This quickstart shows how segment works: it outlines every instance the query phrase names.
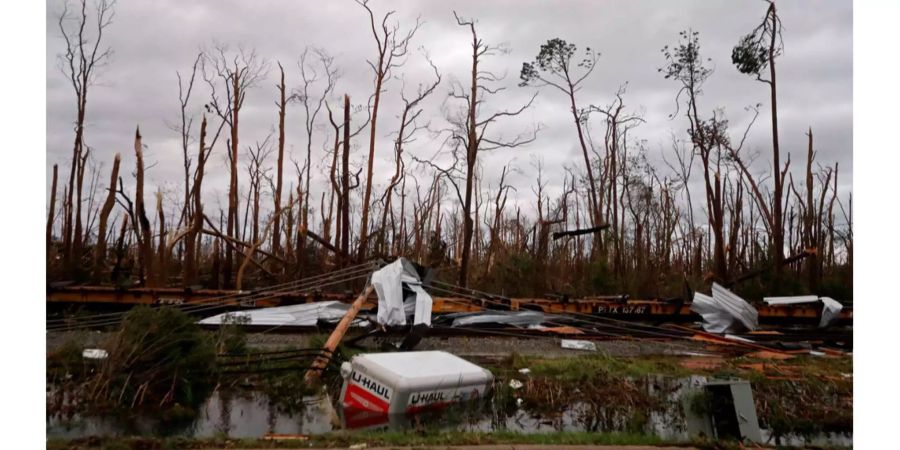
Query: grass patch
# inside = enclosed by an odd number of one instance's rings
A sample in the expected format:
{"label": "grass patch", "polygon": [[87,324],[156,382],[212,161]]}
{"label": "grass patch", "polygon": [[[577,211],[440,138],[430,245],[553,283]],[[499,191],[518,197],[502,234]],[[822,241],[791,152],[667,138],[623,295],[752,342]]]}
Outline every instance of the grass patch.
{"label": "grass patch", "polygon": [[654,436],[632,433],[609,433],[563,432],[528,434],[500,431],[490,433],[453,431],[438,432],[409,431],[383,431],[335,432],[314,436],[305,441],[271,441],[259,439],[239,439],[217,438],[202,439],[125,437],[119,438],[88,438],[69,440],[48,440],[47,450],[106,449],[149,449],[158,450],[229,448],[286,448],[309,447],[347,447],[351,445],[364,443],[368,446],[406,446],[417,447],[426,446],[512,444],[557,445],[671,445],[682,442],[666,441]]}
{"label": "grass patch", "polygon": [[652,357],[648,356],[623,358],[611,356],[601,352],[592,354],[581,355],[569,358],[551,358],[525,357],[513,354],[498,367],[500,373],[515,371],[524,368],[529,368],[533,376],[548,377],[563,381],[572,381],[591,377],[597,374],[604,374],[617,377],[636,377],[652,375],[661,375],[677,377],[690,375],[689,371],[678,365],[677,358],[662,356]]}

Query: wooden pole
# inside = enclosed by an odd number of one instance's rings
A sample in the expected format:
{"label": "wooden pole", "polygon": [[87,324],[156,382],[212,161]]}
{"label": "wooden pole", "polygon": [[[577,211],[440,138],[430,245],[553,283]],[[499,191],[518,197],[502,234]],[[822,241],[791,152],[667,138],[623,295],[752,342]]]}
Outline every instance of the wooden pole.
{"label": "wooden pole", "polygon": [[304,379],[307,384],[318,380],[321,372],[330,360],[332,354],[335,350],[361,308],[362,305],[372,292],[374,288],[372,284],[368,284],[362,293],[354,301],[348,311],[338,324],[326,342],[323,347],[323,355],[318,356],[310,368],[306,373]]}

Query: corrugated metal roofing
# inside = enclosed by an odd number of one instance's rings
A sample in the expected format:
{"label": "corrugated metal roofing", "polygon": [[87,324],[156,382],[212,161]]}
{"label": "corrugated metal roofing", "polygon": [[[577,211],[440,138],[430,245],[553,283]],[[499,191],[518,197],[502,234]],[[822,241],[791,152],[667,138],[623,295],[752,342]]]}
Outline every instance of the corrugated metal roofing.
{"label": "corrugated metal roofing", "polygon": [[764,298],[764,302],[769,305],[786,305],[807,303],[811,303],[819,301],[819,297],[815,295],[804,295],[800,296],[789,296],[767,297]]}

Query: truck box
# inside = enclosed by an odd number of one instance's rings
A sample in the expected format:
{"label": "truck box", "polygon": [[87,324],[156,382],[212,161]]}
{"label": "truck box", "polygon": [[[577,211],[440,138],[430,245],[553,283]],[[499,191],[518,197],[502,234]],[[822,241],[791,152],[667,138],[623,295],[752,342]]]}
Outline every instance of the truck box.
{"label": "truck box", "polygon": [[344,378],[341,397],[345,417],[365,417],[368,424],[386,419],[388,415],[411,414],[424,410],[437,409],[456,403],[483,397],[490,388],[493,378],[491,372],[457,356],[443,351],[420,351],[412,352],[378,353],[357,355],[342,367]]}

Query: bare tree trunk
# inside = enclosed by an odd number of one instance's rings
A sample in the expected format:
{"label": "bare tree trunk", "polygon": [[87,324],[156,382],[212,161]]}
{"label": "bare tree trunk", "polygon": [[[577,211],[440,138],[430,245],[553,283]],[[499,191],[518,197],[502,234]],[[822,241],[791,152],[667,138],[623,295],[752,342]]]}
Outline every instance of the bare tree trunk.
{"label": "bare tree trunk", "polygon": [[[361,205],[362,209],[359,236],[359,243],[357,259],[361,261],[365,260],[368,242],[368,225],[372,186],[373,166],[375,154],[376,128],[382,89],[385,79],[389,79],[392,68],[402,64],[402,59],[407,53],[408,44],[420,25],[418,18],[415,25],[405,36],[398,37],[399,29],[397,24],[392,28],[387,27],[387,19],[392,15],[393,11],[386,14],[381,25],[381,34],[377,30],[373,11],[368,7],[368,0],[356,0],[367,11],[370,21],[370,25],[377,50],[377,63],[368,62],[373,69],[375,88],[370,120],[370,136],[365,187]],[[394,62],[394,58],[401,58],[401,62]]]}
{"label": "bare tree trunk", "polygon": [[[46,230],[46,251],[49,256],[51,254],[52,240],[52,235],[55,213],[55,208],[57,188],[58,170],[58,166],[54,163],[51,187],[51,193]],[[114,186],[115,180],[113,180],[112,186]]]}
{"label": "bare tree trunk", "polygon": [[281,213],[281,197],[283,182],[283,167],[285,136],[285,121],[286,103],[285,90],[284,71],[282,66],[279,61],[278,65],[280,72],[280,83],[278,87],[280,95],[279,108],[279,127],[278,156],[276,170],[276,186],[273,194],[274,200],[274,219],[272,233],[272,252],[277,255],[280,253],[281,221],[280,215]]}
{"label": "bare tree trunk", "polygon": [[[817,241],[814,231],[814,225],[815,211],[813,195],[814,185],[812,166],[814,157],[813,142],[813,134],[811,128],[808,129],[808,148],[806,172],[806,202],[804,226],[805,247],[817,247]],[[809,256],[805,262],[807,266],[807,278],[809,291],[814,293],[817,289],[817,277],[818,259],[817,254],[822,251],[819,248],[817,252]]]}
{"label": "bare tree trunk", "polygon": [[471,28],[473,40],[472,49],[471,87],[468,105],[468,119],[466,159],[466,181],[463,208],[463,246],[460,262],[459,285],[464,287],[468,286],[468,271],[471,254],[471,244],[473,232],[473,221],[471,215],[471,206],[473,181],[478,148],[478,143],[476,113],[478,102],[477,98],[478,90],[478,67],[480,42],[472,24]]}
{"label": "bare tree trunk", "polygon": [[140,229],[139,244],[140,250],[139,252],[144,285],[151,286],[155,286],[154,277],[152,237],[152,231],[150,223],[147,217],[144,201],[144,166],[141,136],[138,127],[135,135],[136,175],[135,200],[135,206]]}
{"label": "bare tree trunk", "polygon": [[[231,80],[232,84],[232,96],[230,138],[231,147],[230,152],[230,175],[227,222],[227,237],[237,238],[239,229],[238,218],[238,163],[239,113],[241,105],[240,99],[242,86],[237,75],[234,75]],[[229,246],[225,251],[224,283],[226,287],[231,285],[231,280],[233,268],[234,252]]]}
{"label": "bare tree trunk", "polygon": [[772,27],[771,39],[768,51],[768,59],[770,74],[771,117],[772,125],[773,155],[774,196],[773,201],[773,226],[771,231],[773,236],[774,276],[775,290],[779,289],[783,272],[784,248],[783,212],[782,208],[783,188],[784,178],[781,172],[777,112],[777,95],[775,62],[777,37],[775,32],[778,28],[774,2],[770,3]]}
{"label": "bare tree trunk", "polygon": [[167,232],[163,207],[163,198],[162,191],[158,190],[156,194],[157,202],[157,211],[159,223],[158,249],[157,252],[158,263],[156,267],[156,271],[155,284],[163,286],[167,285],[168,277],[167,269],[168,261],[168,255],[166,243]]}
{"label": "bare tree trunk", "polygon": [[84,236],[82,218],[82,197],[85,166],[90,152],[81,149],[81,157],[78,166],[76,184],[76,201],[74,210],[75,212],[75,226],[72,239],[72,251],[74,259],[71,261],[78,267],[82,263]]}
{"label": "bare tree trunk", "polygon": [[350,129],[350,101],[349,96],[344,95],[344,119],[343,132],[344,136],[343,143],[342,163],[341,192],[341,218],[342,222],[341,231],[341,250],[344,260],[342,265],[349,265],[349,243],[350,227],[349,204],[349,175]]}
{"label": "bare tree trunk", "polygon": [[[379,72],[376,76],[375,90],[371,121],[370,122],[370,141],[366,180],[362,204],[362,209],[359,236],[359,243],[357,261],[364,261],[366,257],[368,238],[368,222],[372,185],[373,166],[375,155],[375,145],[377,117],[384,72]],[[345,134],[348,132],[345,123]]]}
{"label": "bare tree trunk", "polygon": [[108,187],[108,194],[100,212],[98,230],[97,242],[94,251],[93,277],[96,283],[100,278],[105,265],[106,251],[106,244],[107,226],[108,218],[115,204],[116,187],[121,158],[120,154],[116,153],[114,159],[110,180]]}
{"label": "bare tree trunk", "polygon": [[197,282],[198,265],[197,256],[198,237],[202,229],[204,212],[201,197],[203,179],[207,154],[206,149],[206,137],[207,121],[205,115],[201,123],[198,162],[191,193],[193,204],[193,213],[190,223],[190,228],[185,237],[185,252],[183,264],[183,275],[182,285],[187,288]]}

